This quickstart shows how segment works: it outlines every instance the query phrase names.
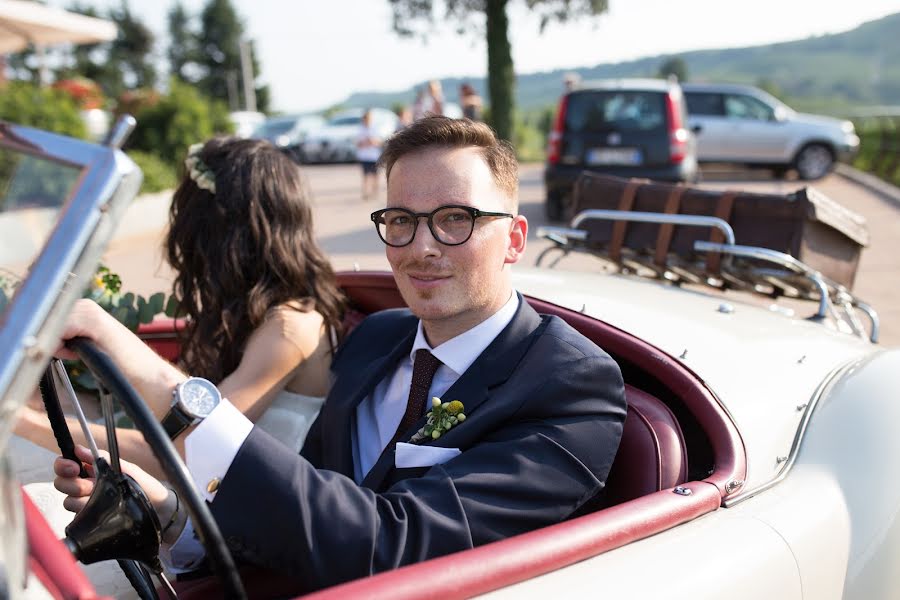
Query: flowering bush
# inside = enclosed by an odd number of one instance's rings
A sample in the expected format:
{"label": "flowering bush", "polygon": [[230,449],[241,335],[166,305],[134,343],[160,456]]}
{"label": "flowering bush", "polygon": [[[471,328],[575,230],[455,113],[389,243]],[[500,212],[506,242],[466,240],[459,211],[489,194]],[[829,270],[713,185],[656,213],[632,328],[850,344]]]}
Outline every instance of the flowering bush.
{"label": "flowering bush", "polygon": [[98,108],[102,108],[104,104],[104,98],[100,86],[92,80],[82,77],[73,78],[60,80],[54,83],[53,88],[60,90],[71,96],[82,110],[86,110]]}

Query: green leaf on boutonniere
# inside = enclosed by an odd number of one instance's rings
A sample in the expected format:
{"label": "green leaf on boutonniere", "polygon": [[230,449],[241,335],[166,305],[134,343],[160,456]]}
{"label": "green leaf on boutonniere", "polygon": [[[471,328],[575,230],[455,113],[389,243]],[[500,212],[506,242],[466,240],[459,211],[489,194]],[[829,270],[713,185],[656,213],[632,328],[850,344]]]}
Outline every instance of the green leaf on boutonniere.
{"label": "green leaf on boutonniere", "polygon": [[426,415],[426,424],[411,437],[410,442],[415,443],[420,443],[429,439],[437,439],[452,428],[465,420],[464,406],[461,401],[442,402],[440,398],[432,397],[432,409]]}

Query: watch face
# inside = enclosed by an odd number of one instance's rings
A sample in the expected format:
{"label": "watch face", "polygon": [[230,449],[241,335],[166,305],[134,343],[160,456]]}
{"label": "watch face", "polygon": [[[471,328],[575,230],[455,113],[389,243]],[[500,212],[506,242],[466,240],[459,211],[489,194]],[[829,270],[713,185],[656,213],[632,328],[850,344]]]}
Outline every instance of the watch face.
{"label": "watch face", "polygon": [[178,398],[182,409],[195,418],[205,418],[218,404],[221,398],[221,394],[218,390],[212,383],[205,379],[192,377],[181,384],[178,389]]}

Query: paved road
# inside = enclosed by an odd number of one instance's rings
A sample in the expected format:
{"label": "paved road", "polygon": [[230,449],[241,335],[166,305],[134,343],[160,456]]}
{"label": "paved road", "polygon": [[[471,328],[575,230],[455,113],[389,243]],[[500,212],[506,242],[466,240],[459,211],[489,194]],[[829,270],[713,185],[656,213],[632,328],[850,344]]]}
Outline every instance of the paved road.
{"label": "paved road", "polygon": [[[871,235],[871,246],[863,251],[854,292],[877,309],[882,319],[882,343],[889,346],[900,345],[900,255],[895,249],[900,233],[900,205],[838,175],[832,175],[814,184],[827,196],[866,216]],[[305,167],[315,201],[315,223],[322,245],[330,256],[336,269],[388,269],[382,246],[375,233],[368,215],[371,211],[384,206],[384,188],[379,199],[363,203],[359,195],[360,173],[356,165],[329,165]],[[134,222],[163,224],[165,217],[165,198],[158,198],[150,204],[144,200],[137,201],[133,216],[126,217],[124,232],[109,249],[104,262],[121,274],[126,288],[144,294],[170,289],[171,273],[162,261],[159,249],[162,230],[143,227],[144,233],[135,233]],[[521,167],[520,210],[528,218],[531,227],[525,264],[533,265],[536,257],[549,243],[534,237],[537,227],[546,223],[543,214],[542,165],[528,164]],[[735,189],[787,193],[804,185],[797,181],[772,181],[764,173],[716,172],[708,174],[703,186],[712,189]],[[590,271],[599,268],[596,260],[586,256],[575,256],[561,261],[560,268]]]}

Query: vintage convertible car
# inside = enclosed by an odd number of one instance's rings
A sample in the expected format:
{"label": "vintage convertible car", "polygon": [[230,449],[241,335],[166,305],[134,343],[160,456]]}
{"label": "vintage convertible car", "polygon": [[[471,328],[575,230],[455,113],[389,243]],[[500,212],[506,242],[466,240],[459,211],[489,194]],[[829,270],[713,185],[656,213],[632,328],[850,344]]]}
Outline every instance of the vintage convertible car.
{"label": "vintage convertible car", "polygon": [[[310,595],[314,598],[416,598],[590,596],[650,598],[687,594],[694,598],[894,598],[900,579],[894,563],[900,554],[900,481],[895,475],[900,454],[900,351],[878,347],[876,314],[841,287],[781,255],[792,289],[819,302],[811,320],[714,290],[682,287],[636,275],[571,273],[551,268],[517,269],[515,284],[540,312],[557,314],[609,352],[622,366],[630,406],[624,435],[601,506],[571,520],[499,542],[368,577]],[[0,318],[0,597],[91,598],[98,594],[73,557],[72,550],[87,561],[96,559],[71,539],[62,544],[11,472],[9,451],[16,412],[43,376],[69,307],[85,288],[125,206],[136,194],[141,176],[135,165],[118,149],[129,127],[123,120],[103,147],[21,127],[0,124],[0,227],[5,241],[35,225],[40,242],[26,260],[7,248],[22,276]],[[295,580],[234,565],[204,504],[185,490],[188,506],[210,553],[216,577],[175,583],[180,598],[289,597]],[[85,345],[78,346],[84,360],[119,398],[153,447],[174,486],[189,487],[185,473],[164,434],[112,365]],[[351,272],[339,276],[352,304],[349,323],[370,312],[403,304],[389,273]],[[165,357],[177,356],[178,346],[171,321],[158,321],[141,333]],[[132,512],[133,504],[104,507],[111,521],[142,526],[151,543],[160,526]],[[135,557],[152,565],[154,549],[147,555],[144,538],[119,544],[116,556],[126,568]],[[564,252],[577,248],[583,230],[574,226],[542,231]],[[749,251],[727,240],[714,250],[736,256]],[[769,281],[779,274],[770,268],[762,273]],[[628,218],[662,219],[646,214]]]}

